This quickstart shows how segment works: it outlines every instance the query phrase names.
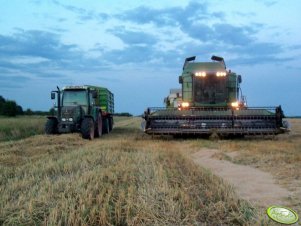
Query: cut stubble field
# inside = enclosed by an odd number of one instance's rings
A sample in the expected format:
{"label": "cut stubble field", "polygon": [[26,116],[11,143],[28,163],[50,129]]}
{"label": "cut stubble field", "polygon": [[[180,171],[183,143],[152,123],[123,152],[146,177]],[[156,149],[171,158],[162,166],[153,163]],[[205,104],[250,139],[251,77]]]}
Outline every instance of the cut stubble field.
{"label": "cut stubble field", "polygon": [[[0,225],[188,225],[259,225],[272,224],[264,214],[264,209],[251,202],[245,201],[235,192],[235,188],[225,180],[215,175],[209,170],[194,162],[191,157],[205,148],[218,150],[212,158],[223,159],[234,163],[249,165],[272,174],[282,187],[293,190],[299,186],[296,181],[300,176],[300,160],[301,128],[299,119],[292,123],[297,126],[296,132],[274,139],[221,140],[215,141],[200,139],[173,139],[169,137],[151,137],[144,134],[139,130],[141,119],[122,117],[116,119],[115,127],[112,133],[92,141],[82,140],[79,134],[69,134],[54,136],[38,135],[23,139],[0,142]],[[290,207],[297,209],[301,199],[294,198],[289,203]],[[283,167],[278,169],[279,164]]]}

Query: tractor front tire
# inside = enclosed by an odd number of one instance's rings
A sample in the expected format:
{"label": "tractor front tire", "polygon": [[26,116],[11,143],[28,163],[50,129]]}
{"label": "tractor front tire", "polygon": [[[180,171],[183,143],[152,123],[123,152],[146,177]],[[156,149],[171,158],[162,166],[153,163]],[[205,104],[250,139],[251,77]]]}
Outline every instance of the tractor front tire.
{"label": "tractor front tire", "polygon": [[54,118],[49,118],[46,123],[45,125],[44,132],[45,130],[45,134],[49,135],[53,134],[57,134],[57,131],[58,127],[57,129],[58,124],[56,119]]}
{"label": "tractor front tire", "polygon": [[90,140],[94,139],[94,124],[93,119],[89,118],[84,118],[81,124],[81,130],[82,136],[84,139],[88,139]]}

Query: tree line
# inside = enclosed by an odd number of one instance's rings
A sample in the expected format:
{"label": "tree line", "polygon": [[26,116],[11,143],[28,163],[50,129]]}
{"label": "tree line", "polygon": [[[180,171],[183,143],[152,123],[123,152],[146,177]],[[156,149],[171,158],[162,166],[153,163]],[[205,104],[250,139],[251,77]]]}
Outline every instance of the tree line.
{"label": "tree line", "polygon": [[45,111],[34,111],[28,108],[29,109],[23,110],[23,108],[21,106],[16,103],[16,101],[10,100],[6,100],[4,97],[0,96],[0,115],[13,117],[19,115],[47,115],[51,113],[49,111],[43,112]]}
{"label": "tree line", "polygon": [[[34,111],[28,108],[29,109],[23,110],[23,108],[21,106],[16,103],[16,101],[11,100],[7,100],[1,96],[0,97],[0,115],[13,117],[19,115],[54,115],[55,113],[54,109],[52,108],[48,111]],[[115,116],[125,116],[129,117],[133,116],[133,115],[127,112],[123,112],[119,113],[114,113]]]}

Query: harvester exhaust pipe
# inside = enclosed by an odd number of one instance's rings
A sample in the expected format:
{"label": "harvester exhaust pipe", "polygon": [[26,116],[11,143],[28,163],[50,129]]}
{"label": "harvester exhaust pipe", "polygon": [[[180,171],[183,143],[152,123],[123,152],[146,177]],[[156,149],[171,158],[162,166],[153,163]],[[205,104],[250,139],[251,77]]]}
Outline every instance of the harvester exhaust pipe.
{"label": "harvester exhaust pipe", "polygon": [[193,61],[196,59],[196,56],[194,56],[186,58],[183,66],[183,70],[184,70],[188,62]]}
{"label": "harvester exhaust pipe", "polygon": [[224,66],[225,70],[226,69],[226,65],[223,57],[215,56],[213,55],[211,58],[211,60],[221,62]]}

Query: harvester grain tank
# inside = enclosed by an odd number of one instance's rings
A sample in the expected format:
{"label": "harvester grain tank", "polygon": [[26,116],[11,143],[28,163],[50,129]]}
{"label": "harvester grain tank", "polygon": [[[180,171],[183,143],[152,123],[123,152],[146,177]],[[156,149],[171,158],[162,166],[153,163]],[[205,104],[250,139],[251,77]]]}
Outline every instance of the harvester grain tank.
{"label": "harvester grain tank", "polygon": [[99,137],[103,134],[108,133],[112,130],[113,126],[114,100],[114,95],[106,88],[87,85],[81,86],[67,86],[60,90],[58,86],[56,90],[51,92],[51,100],[57,98],[56,115],[46,117],[49,118],[48,119],[45,125],[45,133],[48,134],[68,133],[75,132],[81,132],[83,138],[88,139],[92,139],[95,137]]}
{"label": "harvester grain tank", "polygon": [[166,107],[177,107],[180,102],[182,99],[182,90],[180,89],[172,89],[171,88],[170,93],[164,100],[164,104],[165,102]]}
{"label": "harvester grain tank", "polygon": [[143,117],[145,120],[143,124],[145,133],[150,134],[169,134],[173,135],[182,134],[205,134],[209,135],[214,133],[222,136],[233,135],[257,135],[278,134],[288,132],[287,123],[283,120],[284,116],[281,106],[273,107],[248,107],[245,98],[242,94],[240,86],[242,80],[241,76],[227,69],[223,57],[212,56],[212,62],[195,62],[195,57],[190,57],[185,60],[182,73],[179,77],[179,82],[182,86],[182,96],[181,100],[177,99],[178,105],[176,108],[166,100],[166,108],[148,108],[145,112]]}

